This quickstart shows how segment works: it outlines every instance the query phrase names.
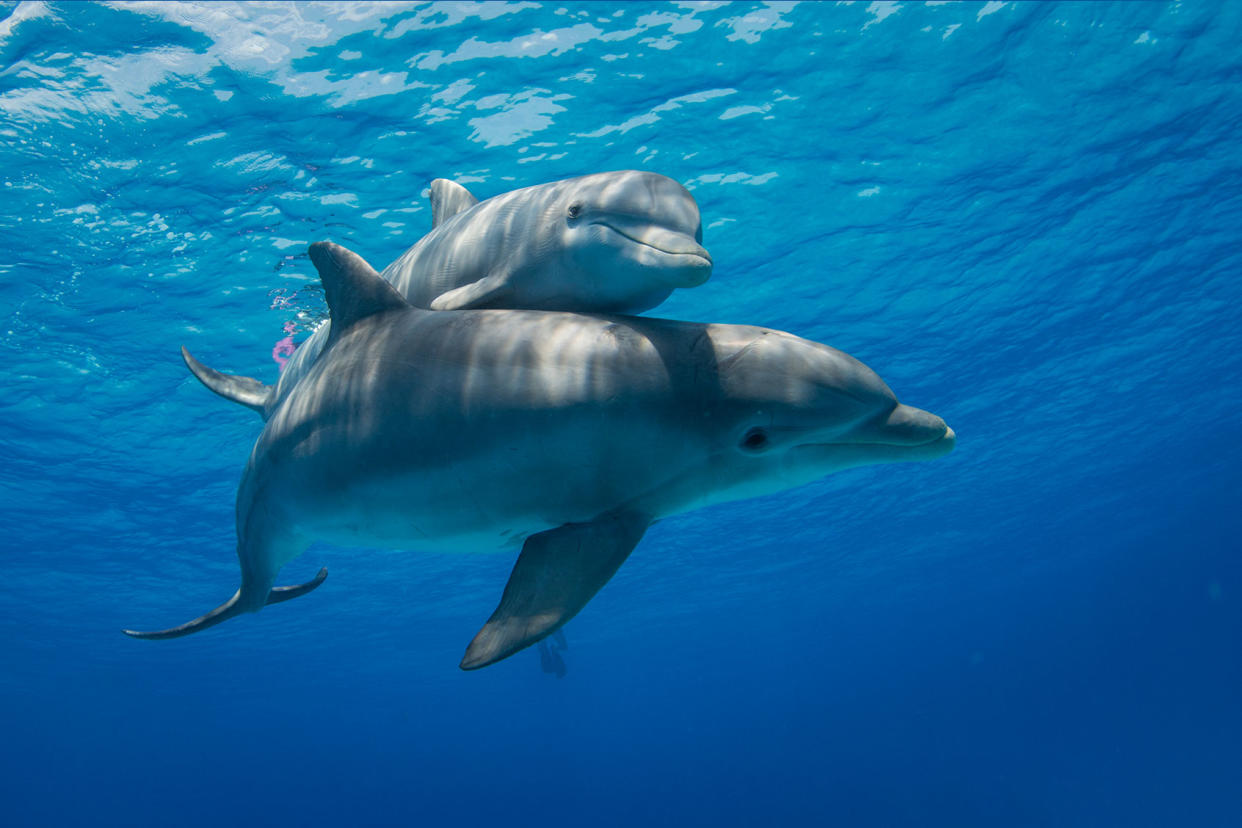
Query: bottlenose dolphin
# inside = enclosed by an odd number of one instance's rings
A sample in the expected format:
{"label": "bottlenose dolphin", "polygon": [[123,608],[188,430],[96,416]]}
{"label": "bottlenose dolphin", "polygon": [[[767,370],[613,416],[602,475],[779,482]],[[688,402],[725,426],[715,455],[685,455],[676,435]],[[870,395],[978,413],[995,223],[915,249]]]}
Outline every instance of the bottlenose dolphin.
{"label": "bottlenose dolphin", "polygon": [[271,414],[249,458],[236,499],[241,588],[229,601],[204,616],[166,631],[126,633],[151,639],[184,635],[309,590],[322,579],[278,593],[271,589],[278,571],[316,539],[338,544],[437,550],[471,550],[523,545],[497,608],[470,644],[459,666],[468,670],[487,666],[545,638],[571,619],[618,569],[654,520],[702,506],[783,490],[856,465],[937,458],[954,449],[955,435],[940,417],[900,403],[876,373],[842,351],[789,334],[759,327],[542,311],[488,310],[437,312],[415,308],[361,258],[334,243],[312,244],[309,253],[322,278],[333,325],[323,354]]}
{"label": "bottlenose dolphin", "polygon": [[[431,182],[433,229],[381,273],[414,306],[439,310],[490,308],[533,309],[634,314],[660,304],[675,288],[701,285],[711,275],[712,259],[703,247],[700,214],[692,194],[671,178],[650,172],[618,171],[593,174],[520,189],[479,201],[460,185],[441,178]],[[285,366],[276,388],[250,378],[215,371],[182,351],[189,370],[212,391],[267,416],[314,362],[329,337],[330,320],[301,344]]]}
{"label": "bottlenose dolphin", "polygon": [[478,202],[461,186],[440,178],[432,183],[433,230],[385,269],[382,275],[415,306],[441,310],[496,308],[635,313],[657,306],[676,288],[698,286],[709,278],[713,262],[701,243],[701,220],[696,202],[686,189],[670,178],[650,172],[620,171],[594,174],[515,190]]}

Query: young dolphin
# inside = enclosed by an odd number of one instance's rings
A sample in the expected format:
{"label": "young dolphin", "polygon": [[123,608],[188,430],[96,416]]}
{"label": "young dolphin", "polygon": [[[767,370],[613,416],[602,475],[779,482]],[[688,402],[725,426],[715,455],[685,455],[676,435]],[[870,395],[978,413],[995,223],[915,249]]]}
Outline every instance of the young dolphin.
{"label": "young dolphin", "polygon": [[491,664],[552,634],[577,613],[617,570],[654,520],[702,506],[782,490],[852,466],[937,458],[954,449],[955,433],[937,416],[899,403],[881,379],[860,361],[827,346],[767,328],[539,311],[485,310],[442,313],[414,308],[358,256],[335,244],[317,243],[309,250],[324,284],[333,326],[324,352],[268,419],[247,463],[236,501],[241,588],[226,604],[178,628],[131,635],[159,639],[189,634],[318,584],[272,591],[277,572],[316,539],[338,544],[437,550],[473,550],[523,545],[498,607],[468,647],[460,666],[467,671]]}
{"label": "young dolphin", "polygon": [[[462,186],[440,178],[431,183],[433,230],[381,273],[411,305],[438,310],[490,308],[533,309],[632,314],[657,306],[676,288],[700,286],[711,275],[712,259],[703,246],[699,208],[690,193],[675,180],[650,172],[618,171],[594,174],[515,190],[480,202]],[[210,390],[267,416],[313,363],[330,334],[326,325],[304,341],[284,369],[277,389],[245,376],[223,374],[204,365],[182,350],[187,366]]]}
{"label": "young dolphin", "polygon": [[657,306],[675,289],[698,286],[709,278],[713,262],[703,246],[699,208],[690,193],[676,181],[659,174],[631,170],[599,173],[516,190],[478,202],[461,186],[439,178],[431,184],[434,229],[382,272],[384,277],[415,306],[441,310],[500,308],[615,313],[636,313]]}

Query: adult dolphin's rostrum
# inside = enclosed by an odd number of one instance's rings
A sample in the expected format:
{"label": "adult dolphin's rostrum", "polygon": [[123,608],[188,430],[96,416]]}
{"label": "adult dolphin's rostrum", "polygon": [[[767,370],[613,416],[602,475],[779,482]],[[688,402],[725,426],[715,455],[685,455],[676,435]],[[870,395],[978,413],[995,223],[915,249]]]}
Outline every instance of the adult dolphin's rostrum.
{"label": "adult dolphin's rostrum", "polygon": [[[703,246],[698,205],[687,190],[669,177],[649,172],[619,171],[594,174],[516,190],[479,202],[462,186],[440,178],[431,183],[433,230],[381,273],[411,305],[439,310],[498,308],[613,313],[636,313],[657,306],[676,288],[697,286],[709,278],[713,262]],[[301,345],[285,367],[276,389],[249,378],[214,371],[183,352],[188,367],[210,390],[267,416],[307,371],[326,343],[330,331],[321,328]]]}
{"label": "adult dolphin's rostrum", "polygon": [[414,308],[358,256],[335,244],[319,243],[310,247],[331,311],[332,329],[324,353],[271,414],[247,464],[236,502],[242,588],[220,608],[170,631],[128,634],[154,638],[189,634],[287,596],[271,589],[278,571],[313,540],[440,550],[523,546],[497,609],[470,644],[460,665],[464,670],[484,667],[548,636],[576,614],[616,571],[655,519],[701,506],[785,489],[854,465],[938,458],[954,448],[955,435],[938,416],[901,404],[874,371],[841,351],[785,333],[756,327],[539,311],[483,310],[444,313]]}

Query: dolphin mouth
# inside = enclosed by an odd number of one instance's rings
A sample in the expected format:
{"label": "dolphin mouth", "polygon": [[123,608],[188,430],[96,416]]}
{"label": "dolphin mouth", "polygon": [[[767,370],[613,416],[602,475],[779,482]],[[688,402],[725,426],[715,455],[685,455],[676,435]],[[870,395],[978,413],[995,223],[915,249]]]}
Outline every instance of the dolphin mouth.
{"label": "dolphin mouth", "polygon": [[943,433],[938,436],[916,443],[899,442],[891,443],[877,443],[872,445],[884,446],[906,452],[913,458],[932,457],[937,457],[950,452],[956,447],[956,435],[953,429],[946,425]]}
{"label": "dolphin mouth", "polygon": [[953,429],[946,425],[943,433],[923,440],[919,442],[911,442],[904,440],[885,440],[881,439],[816,443],[804,443],[799,447],[806,448],[876,447],[886,447],[896,449],[922,449],[935,446],[942,446],[951,447],[956,442],[956,435]]}
{"label": "dolphin mouth", "polygon": [[802,452],[814,452],[831,455],[850,465],[861,463],[916,461],[936,459],[952,452],[956,444],[956,434],[952,428],[944,425],[941,432],[933,436],[921,435],[917,442],[900,435],[889,441],[878,435],[869,440],[801,444],[797,448]]}
{"label": "dolphin mouth", "polygon": [[939,458],[952,452],[956,446],[956,435],[953,429],[946,424],[944,433],[937,437],[921,443],[898,447],[905,455],[905,459],[914,460],[925,460]]}
{"label": "dolphin mouth", "polygon": [[688,234],[655,225],[647,224],[628,226],[619,222],[607,221],[596,221],[595,224],[605,227],[635,243],[667,255],[691,258],[685,263],[695,268],[706,268],[709,276],[713,261],[708,251]]}
{"label": "dolphin mouth", "polygon": [[897,402],[890,411],[855,431],[851,443],[857,445],[871,445],[910,449],[925,449],[936,446],[952,446],[956,438],[955,433],[942,418],[927,411]]}
{"label": "dolphin mouth", "polygon": [[875,446],[884,446],[898,448],[919,449],[940,444],[955,444],[956,436],[952,428],[946,425],[943,432],[936,436],[923,439],[918,442],[912,442],[901,439],[891,441],[887,440],[853,441],[828,445]]}

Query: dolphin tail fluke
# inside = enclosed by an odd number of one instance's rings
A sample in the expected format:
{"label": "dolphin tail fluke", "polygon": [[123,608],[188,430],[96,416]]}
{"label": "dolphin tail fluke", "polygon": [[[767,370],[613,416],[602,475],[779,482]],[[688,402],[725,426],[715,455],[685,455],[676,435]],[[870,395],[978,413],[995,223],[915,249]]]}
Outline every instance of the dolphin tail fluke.
{"label": "dolphin tail fluke", "polygon": [[149,631],[121,630],[124,634],[136,638],[158,640],[175,638],[189,635],[219,624],[241,613],[241,598],[242,592],[240,588],[228,601],[207,613],[197,618],[178,626],[158,631]]}
{"label": "dolphin tail fluke", "polygon": [[320,569],[314,578],[301,584],[289,586],[276,587],[271,590],[264,605],[269,605],[286,601],[303,596],[320,586],[327,577],[328,572],[326,567]]}
{"label": "dolphin tail fluke", "polygon": [[[176,638],[192,634],[216,625],[248,610],[242,600],[242,590],[239,589],[228,601],[207,613],[181,625],[163,630],[149,631],[121,630],[125,634],[135,638],[157,640]],[[307,582],[297,585],[272,588],[263,605],[278,603],[302,596],[316,589],[327,577],[327,568],[321,568],[314,578]]]}
{"label": "dolphin tail fluke", "polygon": [[226,374],[212,369],[195,359],[184,346],[180,353],[187,366],[197,379],[213,392],[227,399],[253,409],[266,419],[268,406],[273,388],[249,377]]}
{"label": "dolphin tail fluke", "polygon": [[460,664],[462,670],[474,670],[497,662],[551,635],[577,614],[614,574],[643,536],[650,522],[647,517],[626,514],[604,516],[588,523],[563,525],[527,538],[496,610],[470,644]]}

